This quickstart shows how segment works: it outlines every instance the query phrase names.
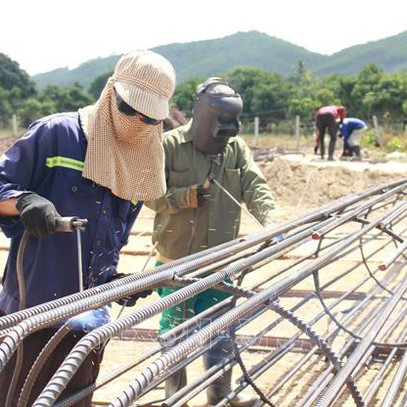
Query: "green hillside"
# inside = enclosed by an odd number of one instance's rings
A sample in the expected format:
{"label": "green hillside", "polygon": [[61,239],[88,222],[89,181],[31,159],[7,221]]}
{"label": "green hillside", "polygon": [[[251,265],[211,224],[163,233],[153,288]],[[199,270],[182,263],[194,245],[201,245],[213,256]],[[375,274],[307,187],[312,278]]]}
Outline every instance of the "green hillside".
{"label": "green hillside", "polygon": [[[193,77],[199,77],[203,78],[222,74],[229,70],[238,66],[251,66],[285,75],[289,75],[293,73],[299,61],[303,60],[308,68],[317,75],[324,75],[334,73],[340,73],[346,75],[358,74],[363,66],[372,62],[377,64],[386,72],[394,72],[407,68],[407,31],[385,39],[351,47],[329,56],[311,52],[303,48],[277,38],[255,31],[241,32],[219,39],[164,45],[152,49],[169,59],[173,64],[177,73],[177,83],[179,84]],[[78,82],[88,89],[94,79],[113,70],[119,56],[115,55],[105,58],[99,58],[87,61],[75,69],[62,68],[36,75],[32,77],[40,89],[44,88],[47,84],[54,84],[62,87],[71,85]]]}
{"label": "green hillside", "polygon": [[48,84],[56,85],[61,87],[70,86],[77,82],[79,83],[87,89],[96,77],[113,70],[116,63],[120,56],[109,56],[111,57],[93,59],[83,63],[76,68],[71,70],[67,68],[59,68],[48,72],[35,75],[32,78],[39,88],[42,89]]}
{"label": "green hillside", "polygon": [[169,59],[173,64],[177,73],[178,82],[181,83],[193,77],[206,77],[221,74],[232,68],[239,66],[252,66],[282,74],[290,74],[294,72],[299,60],[303,59],[308,67],[313,68],[323,61],[327,57],[306,50],[306,49],[256,31],[240,32],[220,39],[192,42],[184,44],[172,44],[154,48],[154,50]]}
{"label": "green hillside", "polygon": [[369,63],[374,63],[380,66],[386,72],[391,73],[407,69],[407,31],[384,39],[355,46],[345,49],[330,56],[313,71],[318,75],[324,75],[332,73],[340,73],[346,75],[355,75],[359,73],[362,67]]}
{"label": "green hillside", "polygon": [[[283,74],[289,74],[293,72],[300,59],[304,60],[311,69],[327,58],[322,55],[308,51],[306,49],[256,31],[250,32],[240,32],[220,39],[164,45],[152,49],[169,59],[176,69],[177,75],[177,83],[181,83],[193,77],[205,77],[221,74],[234,67],[244,65],[249,65],[259,68]],[[110,56],[110,57],[90,60],[71,70],[63,68],[32,76],[40,89],[49,84],[54,84],[60,86],[67,86],[77,82],[88,88],[91,82],[98,76],[113,70],[119,56]]]}

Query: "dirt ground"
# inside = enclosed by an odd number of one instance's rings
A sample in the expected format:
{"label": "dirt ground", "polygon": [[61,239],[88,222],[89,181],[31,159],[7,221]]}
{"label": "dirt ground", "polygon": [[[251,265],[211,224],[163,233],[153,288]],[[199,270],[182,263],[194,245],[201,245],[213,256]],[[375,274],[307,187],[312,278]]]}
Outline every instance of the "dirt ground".
{"label": "dirt ground", "polygon": [[[275,221],[280,222],[294,218],[310,209],[351,193],[405,177],[407,173],[407,164],[396,163],[374,164],[367,162],[330,162],[322,161],[313,155],[282,155],[269,162],[258,162],[276,198]],[[118,271],[129,273],[140,271],[146,264],[152,246],[149,234],[152,230],[153,212],[144,207],[134,228],[129,244],[126,248],[127,252],[138,251],[139,255],[122,253]],[[103,377],[114,369],[135,359],[153,346],[155,342],[146,342],[122,340],[115,338],[108,344],[99,378]],[[305,367],[303,380],[290,381],[273,401],[279,406],[293,406],[299,399],[298,394],[304,394],[326,364],[319,358],[314,357]],[[128,386],[145,363],[95,392],[94,399],[96,404],[110,402]],[[259,385],[262,390],[266,390],[272,386],[291,365],[303,357],[303,353],[293,352],[285,357],[268,373],[260,377]],[[287,266],[297,256],[301,256],[303,248],[291,253],[295,257],[273,261],[273,267],[262,267],[261,278]],[[245,353],[245,361],[249,367],[262,360],[270,350],[264,349]],[[164,399],[163,385],[138,401],[140,405]],[[323,309],[317,301],[311,301],[305,310],[298,313],[303,317],[314,315]],[[285,323],[271,334],[275,336],[287,337],[297,331],[289,324]],[[190,380],[203,372],[202,362],[199,358],[188,369],[188,376]],[[253,233],[257,227],[249,218],[243,214],[241,234]],[[0,236],[0,261],[6,261],[8,243],[4,236]],[[157,329],[159,315],[141,324],[136,328]],[[205,406],[205,395],[203,391],[188,404],[192,406]],[[269,311],[255,323],[256,330],[275,316]],[[311,279],[307,279],[296,288],[310,289],[314,287]],[[350,266],[357,262],[361,256],[352,253],[346,260]],[[330,323],[326,319],[317,326],[320,332],[326,332]],[[345,280],[331,289],[336,290],[345,289],[350,280]],[[298,299],[283,298],[282,303],[288,307],[294,304]],[[351,406],[355,404],[348,397],[340,401],[340,406]],[[116,318],[120,310],[119,306],[113,305],[111,311],[112,319]],[[155,300],[159,297],[154,293],[151,297],[141,300],[138,305]],[[326,280],[339,271],[333,266],[326,274]],[[243,329],[241,333],[251,334],[253,327],[249,325]],[[240,369],[234,368],[234,381],[241,375]],[[154,254],[148,262],[147,268],[152,268],[155,260]],[[360,291],[366,291],[372,285],[368,282]],[[379,363],[371,368],[377,371],[380,367]],[[366,275],[365,271],[357,277],[361,279]],[[129,313],[132,309],[125,309],[123,315]],[[366,386],[370,379],[364,378]],[[249,388],[248,393],[255,394]],[[381,389],[382,394],[387,389]]]}

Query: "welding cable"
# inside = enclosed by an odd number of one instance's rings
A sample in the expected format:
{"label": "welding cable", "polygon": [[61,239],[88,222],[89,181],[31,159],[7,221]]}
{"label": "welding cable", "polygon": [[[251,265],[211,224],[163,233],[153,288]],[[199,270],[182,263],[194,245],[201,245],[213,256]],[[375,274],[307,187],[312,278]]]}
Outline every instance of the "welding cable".
{"label": "welding cable", "polygon": [[19,399],[16,407],[26,407],[31,393],[32,388],[36,380],[42,369],[44,364],[49,358],[51,354],[55,349],[58,345],[75,326],[68,320],[64,325],[60,327],[48,342],[39,354],[33,364],[26,378],[20,393]]}
{"label": "welding cable", "polygon": [[[16,271],[18,284],[19,294],[19,310],[22,310],[26,308],[26,288],[23,267],[23,262],[25,250],[29,235],[27,231],[24,231],[21,239],[17,255],[16,266]],[[17,384],[20,374],[24,357],[24,351],[22,343],[17,349],[15,362],[12,379],[11,379],[7,394],[5,405],[7,407],[13,407],[13,398],[16,391]]]}

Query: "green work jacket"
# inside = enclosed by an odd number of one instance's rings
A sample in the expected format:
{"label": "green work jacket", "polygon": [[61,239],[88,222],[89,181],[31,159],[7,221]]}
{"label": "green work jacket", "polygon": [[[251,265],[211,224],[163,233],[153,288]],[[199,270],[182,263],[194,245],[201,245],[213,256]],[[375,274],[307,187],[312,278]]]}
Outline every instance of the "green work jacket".
{"label": "green work jacket", "polygon": [[244,202],[251,213],[265,226],[271,218],[269,213],[275,206],[273,197],[265,178],[253,160],[250,149],[240,136],[230,138],[224,152],[220,165],[213,166],[209,158],[195,149],[192,142],[191,128],[192,120],[186,125],[165,133],[162,138],[165,152],[165,165],[167,188],[166,195],[154,201],[146,202],[146,206],[155,211],[153,242],[157,242],[157,249],[160,255],[172,260],[221,244],[237,237],[240,225],[241,208],[216,185],[212,183],[209,201],[203,206],[196,208],[191,200],[190,186],[204,183],[210,172],[229,193],[239,202]]}

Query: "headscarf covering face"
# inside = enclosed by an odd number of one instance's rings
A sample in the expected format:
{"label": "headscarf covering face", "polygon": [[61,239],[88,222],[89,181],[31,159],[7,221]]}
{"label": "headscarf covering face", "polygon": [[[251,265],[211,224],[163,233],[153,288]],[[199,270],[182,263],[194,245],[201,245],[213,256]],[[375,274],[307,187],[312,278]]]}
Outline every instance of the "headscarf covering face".
{"label": "headscarf covering face", "polygon": [[82,175],[87,178],[111,190],[114,195],[126,200],[154,200],[164,195],[166,186],[164,170],[164,154],[161,141],[162,133],[162,124],[152,125],[144,122],[140,114],[129,116],[119,110],[115,92],[130,106],[138,112],[153,119],[162,120],[168,115],[168,102],[175,88],[175,72],[168,60],[151,51],[134,51],[123,56],[118,62],[113,75],[108,81],[98,101],[93,105],[79,110],[81,124],[88,142],[84,168]]}

